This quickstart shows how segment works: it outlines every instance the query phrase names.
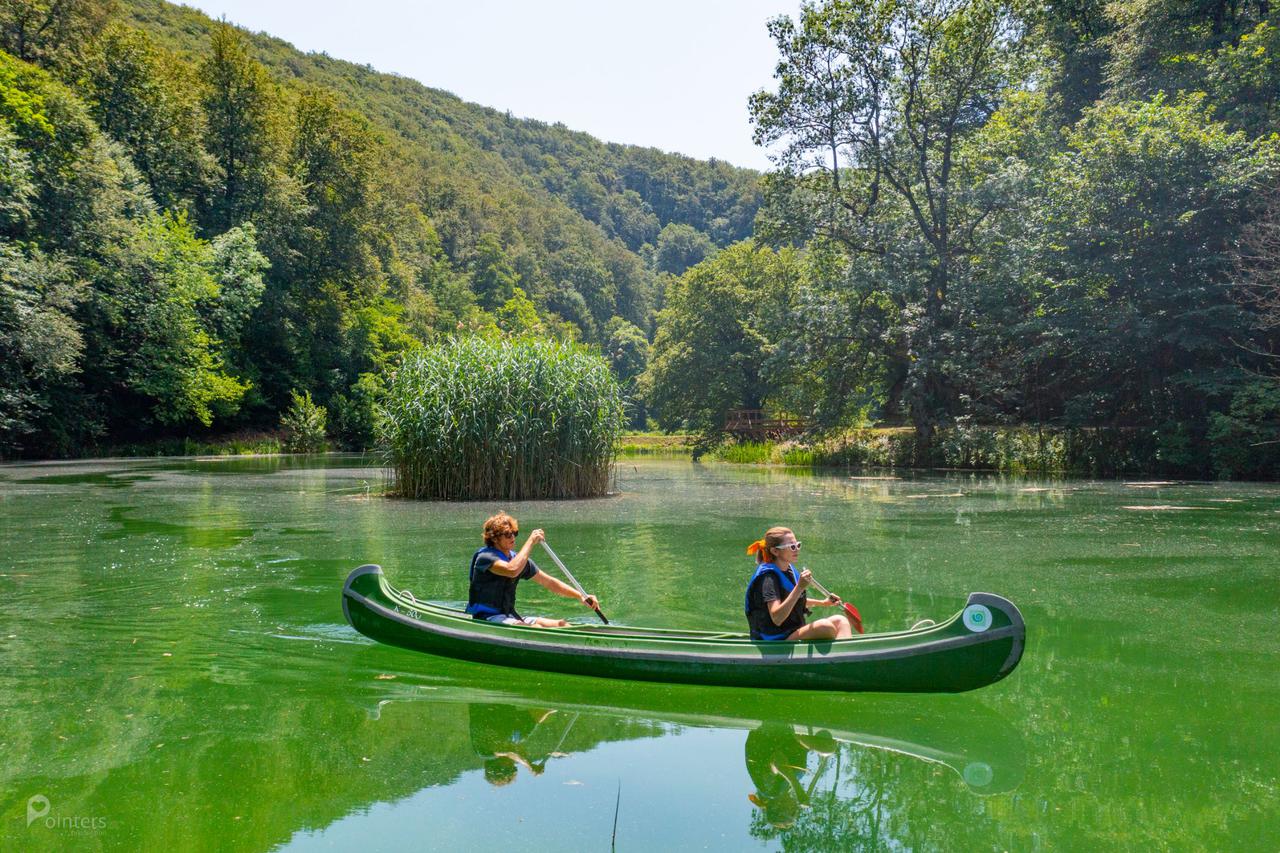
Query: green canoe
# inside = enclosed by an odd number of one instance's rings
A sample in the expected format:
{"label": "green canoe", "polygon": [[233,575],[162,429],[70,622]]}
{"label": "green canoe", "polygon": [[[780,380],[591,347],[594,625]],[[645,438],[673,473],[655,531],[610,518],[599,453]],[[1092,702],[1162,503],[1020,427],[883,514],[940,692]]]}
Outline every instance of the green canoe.
{"label": "green canoe", "polygon": [[601,625],[575,625],[557,630],[507,626],[475,620],[461,610],[420,601],[391,587],[378,565],[364,565],[351,572],[343,588],[342,605],[347,621],[359,632],[379,642],[443,656],[514,667],[612,678],[719,685],[822,690],[898,692],[959,692],[982,687],[1002,679],[1016,667],[1024,648],[1025,626],[1019,610],[1005,598],[987,593],[971,593],[963,610],[935,625],[906,631],[861,635],[849,640],[817,642],[753,641],[743,634]]}

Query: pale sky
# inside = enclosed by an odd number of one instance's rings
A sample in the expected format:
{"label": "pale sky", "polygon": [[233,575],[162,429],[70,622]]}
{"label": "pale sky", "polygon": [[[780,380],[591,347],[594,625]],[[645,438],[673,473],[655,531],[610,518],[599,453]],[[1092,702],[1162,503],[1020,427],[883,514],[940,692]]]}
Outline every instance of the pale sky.
{"label": "pale sky", "polygon": [[778,57],[765,23],[779,14],[797,15],[800,0],[524,0],[468,0],[464,2],[366,0],[356,3],[327,0],[185,0],[208,15],[284,39],[303,51],[313,51],[406,76],[479,104],[587,132],[605,141],[652,146],[702,159],[714,157],[742,166],[768,169],[767,153],[753,145],[746,101],[754,90],[773,87],[772,73]]}

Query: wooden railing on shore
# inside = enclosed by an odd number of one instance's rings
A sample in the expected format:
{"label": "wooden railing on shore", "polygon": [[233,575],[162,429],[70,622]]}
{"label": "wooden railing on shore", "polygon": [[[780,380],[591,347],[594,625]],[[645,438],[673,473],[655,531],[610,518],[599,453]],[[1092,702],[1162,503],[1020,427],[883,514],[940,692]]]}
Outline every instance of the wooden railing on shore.
{"label": "wooden railing on shore", "polygon": [[764,410],[754,409],[729,410],[726,415],[724,431],[742,440],[760,441],[782,439],[801,434],[809,428],[806,419],[793,416],[770,417]]}

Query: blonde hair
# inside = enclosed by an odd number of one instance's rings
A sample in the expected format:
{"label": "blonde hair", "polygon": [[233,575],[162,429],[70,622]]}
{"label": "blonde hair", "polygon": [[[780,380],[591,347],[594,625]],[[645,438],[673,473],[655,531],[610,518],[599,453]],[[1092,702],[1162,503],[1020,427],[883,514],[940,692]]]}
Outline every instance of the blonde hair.
{"label": "blonde hair", "polygon": [[499,512],[486,520],[483,529],[483,536],[486,546],[496,547],[496,540],[502,534],[518,530],[518,524],[517,520],[505,512]]}
{"label": "blonde hair", "polygon": [[783,541],[787,535],[795,535],[791,529],[780,526],[775,526],[767,530],[764,537],[751,544],[747,550],[747,554],[755,554],[757,563],[770,562],[777,557],[774,551]]}

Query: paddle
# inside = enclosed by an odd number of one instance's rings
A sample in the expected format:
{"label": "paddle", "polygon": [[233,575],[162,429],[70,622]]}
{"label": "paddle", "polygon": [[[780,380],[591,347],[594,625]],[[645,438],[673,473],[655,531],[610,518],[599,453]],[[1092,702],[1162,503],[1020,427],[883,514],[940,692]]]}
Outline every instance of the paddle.
{"label": "paddle", "polygon": [[[541,544],[547,553],[581,596],[587,597],[587,595],[582,587],[544,539]],[[597,600],[597,606],[594,611],[605,625],[611,624],[599,608]]]}
{"label": "paddle", "polygon": [[[841,605],[851,620],[854,627],[859,634],[865,633],[863,626],[861,615],[855,606],[848,602],[842,600]],[[834,596],[824,586],[811,576],[811,582],[818,590],[829,598]]]}

